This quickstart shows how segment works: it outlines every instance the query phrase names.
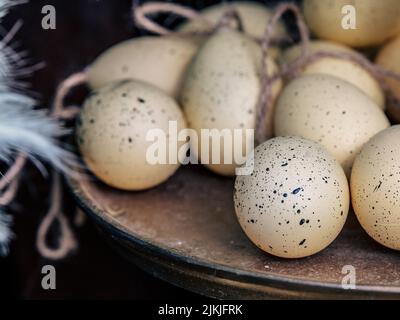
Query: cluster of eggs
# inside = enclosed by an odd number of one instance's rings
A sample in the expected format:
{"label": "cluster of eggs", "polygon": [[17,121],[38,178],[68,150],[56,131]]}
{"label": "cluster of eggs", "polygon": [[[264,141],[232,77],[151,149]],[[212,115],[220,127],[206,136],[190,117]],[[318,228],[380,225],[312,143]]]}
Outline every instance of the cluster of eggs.
{"label": "cluster of eggs", "polygon": [[[334,58],[322,58],[307,65],[295,80],[281,79],[274,83],[272,90],[273,107],[266,116],[265,124],[275,137],[266,141],[246,155],[254,170],[248,175],[238,176],[235,183],[234,198],[236,213],[241,226],[251,241],[264,251],[279,257],[292,258],[306,257],[321,251],[334,241],[344,226],[351,203],[362,226],[376,240],[388,247],[400,250],[400,203],[397,199],[400,192],[400,127],[391,127],[385,112],[385,94],[380,83],[366,69],[351,61]],[[79,117],[77,129],[78,143],[84,160],[95,175],[109,185],[123,190],[140,191],[159,185],[174,174],[180,164],[149,164],[147,153],[151,142],[145,137],[152,128],[168,131],[169,121],[176,121],[178,130],[189,128],[201,135],[201,129],[236,130],[255,130],[257,106],[262,89],[261,83],[262,53],[260,45],[253,39],[261,36],[272,14],[263,4],[250,2],[236,2],[207,8],[203,13],[207,20],[216,22],[226,10],[233,7],[240,14],[246,34],[232,28],[224,28],[210,36],[179,36],[143,37],[127,41],[106,51],[88,69],[88,82],[93,91],[86,101]],[[400,2],[396,0],[356,0],[358,28],[354,30],[343,30],[341,23],[344,0],[304,0],[303,9],[308,25],[321,40],[311,41],[310,50],[352,53],[357,48],[381,44],[400,32]],[[400,38],[384,46],[376,62],[389,70],[400,72]],[[301,51],[298,45],[283,51],[275,47],[266,61],[269,74],[274,74],[282,63],[289,63],[298,57]],[[236,149],[245,150],[249,141],[240,139],[221,143],[219,151],[222,157],[232,154]],[[215,173],[232,177],[241,163],[223,164],[204,164]],[[203,20],[192,20],[178,28],[187,32],[208,30]],[[190,150],[201,160],[205,153],[201,141]],[[387,84],[400,99],[400,83],[387,79]],[[283,37],[286,31],[283,25],[277,26],[274,36]],[[171,138],[167,135],[165,142],[167,147]],[[175,147],[165,153],[177,153]]]}

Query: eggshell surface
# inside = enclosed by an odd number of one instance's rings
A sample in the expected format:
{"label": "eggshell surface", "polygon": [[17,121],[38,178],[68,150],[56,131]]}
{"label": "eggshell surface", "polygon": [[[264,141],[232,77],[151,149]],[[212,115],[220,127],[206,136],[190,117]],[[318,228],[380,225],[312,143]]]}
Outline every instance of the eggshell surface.
{"label": "eggshell surface", "polygon": [[[390,42],[382,48],[378,55],[376,63],[385,69],[393,72],[400,73],[400,36],[394,40]],[[394,79],[389,78],[385,79],[387,84],[398,99],[400,99],[400,82]]]}
{"label": "eggshell surface", "polygon": [[275,132],[277,136],[299,136],[321,143],[339,162],[349,176],[353,162],[365,143],[377,133],[389,127],[390,123],[382,110],[359,89],[347,82],[331,76],[322,75],[305,75],[294,80],[285,87],[277,102],[275,117]]}
{"label": "eggshell surface", "polygon": [[[302,74],[325,74],[333,76],[349,82],[357,87],[367,95],[383,109],[385,106],[385,95],[378,81],[366,70],[357,64],[353,62],[342,59],[328,58],[321,58],[309,64],[302,70]],[[328,41],[314,40],[316,41],[311,41],[309,48],[311,54],[320,51],[338,53],[343,52],[349,54],[356,54],[356,52],[350,48],[340,44]],[[291,63],[301,55],[301,47],[297,45],[286,50],[281,57],[281,63]]]}
{"label": "eggshell surface", "polygon": [[[305,0],[303,4],[303,8],[306,21],[311,30],[321,39],[336,41],[354,47],[362,47],[378,45],[399,33],[400,29],[400,1],[396,0],[313,0]],[[349,24],[353,21],[354,25]],[[346,8],[345,6],[351,6]]]}
{"label": "eggshell surface", "polygon": [[[252,40],[236,31],[227,29],[216,34],[209,39],[199,51],[189,69],[182,92],[182,103],[189,127],[197,132],[200,142],[193,149],[203,163],[211,170],[222,175],[233,176],[238,165],[234,160],[227,164],[227,157],[235,160],[233,155],[235,150],[246,150],[246,146],[254,146],[254,137],[244,136],[242,140],[237,139],[233,141],[225,140],[221,142],[220,151],[220,164],[212,163],[212,155],[207,152],[207,162],[202,155],[201,146],[207,138],[202,139],[202,129],[230,130],[232,137],[236,128],[244,133],[248,130],[254,130],[255,124],[256,110],[261,88],[260,72],[261,56],[261,47]],[[273,73],[278,69],[272,60],[268,58],[269,72]],[[277,96],[282,85],[278,81],[273,87],[273,97]],[[272,122],[270,113],[266,119],[266,123]],[[210,140],[209,144],[212,145],[214,141]]]}
{"label": "eggshell surface", "polygon": [[352,173],[351,180],[352,203],[359,222],[369,235],[378,242],[385,246],[400,251],[400,147],[399,143],[400,139],[400,126],[397,125],[379,133],[367,143],[355,161]]}
{"label": "eggshell surface", "polygon": [[163,90],[174,98],[178,96],[182,85],[182,81],[187,68],[198,48],[198,43],[186,37],[171,37],[141,37],[123,42],[107,50],[101,55],[95,61],[88,69],[88,82],[91,88],[94,89],[101,87],[111,82],[127,79],[133,79],[147,82]]}
{"label": "eggshell surface", "polygon": [[254,164],[254,173],[246,176],[238,176],[236,180],[234,198],[236,212],[240,225],[253,243],[263,250],[275,256],[286,258],[302,258],[318,253],[332,243],[342,229],[347,217],[350,202],[348,182],[341,166],[323,147],[314,142],[297,137],[277,137],[266,142],[256,148],[254,154],[249,162]]}
{"label": "eggshell surface", "polygon": [[[169,129],[169,121],[176,121],[178,131],[185,128],[185,121],[181,111],[176,102],[159,89],[146,83],[135,81],[121,81],[106,86],[94,92],[87,98],[77,123],[77,135],[78,143],[83,159],[93,173],[106,184],[119,189],[136,191],[150,188],[159,185],[173,175],[178,168],[180,162],[177,155],[177,164],[154,164],[148,157],[149,147],[155,143],[147,140],[147,134],[153,130],[162,130],[166,136],[166,152],[170,152],[168,135]],[[170,163],[167,157],[164,163]]]}

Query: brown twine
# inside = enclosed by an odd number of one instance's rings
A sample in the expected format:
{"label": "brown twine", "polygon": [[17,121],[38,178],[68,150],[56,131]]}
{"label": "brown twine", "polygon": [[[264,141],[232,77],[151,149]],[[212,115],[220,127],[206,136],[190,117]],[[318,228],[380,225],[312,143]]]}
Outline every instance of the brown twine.
{"label": "brown twine", "polygon": [[20,153],[15,160],[13,164],[3,176],[0,180],[0,191],[2,191],[9,186],[10,183],[17,179],[26,163],[26,156],[21,153]]}
{"label": "brown twine", "polygon": [[15,197],[18,189],[19,183],[19,179],[17,178],[12,182],[11,182],[6,190],[1,194],[0,195],[0,206],[8,206]]}
{"label": "brown twine", "polygon": [[[261,43],[263,64],[262,75],[262,91],[258,106],[258,111],[256,122],[256,136],[259,143],[265,141],[269,134],[265,125],[265,118],[267,114],[272,108],[272,85],[279,79],[283,78],[292,79],[300,74],[302,69],[320,59],[325,58],[333,58],[350,61],[360,66],[372,74],[375,78],[383,80],[388,77],[400,82],[400,74],[385,69],[373,63],[360,53],[356,52],[336,52],[318,51],[310,54],[309,50],[310,38],[310,33],[303,16],[298,7],[293,4],[283,4],[277,7],[264,35],[264,37]],[[269,77],[267,67],[266,59],[268,56],[268,50],[271,42],[270,38],[273,28],[286,11],[292,11],[296,18],[296,22],[301,38],[301,53],[299,57],[292,62],[282,66],[280,72],[273,76]],[[393,106],[400,107],[400,101],[383,81],[380,84],[387,95],[389,103]]]}
{"label": "brown twine", "polygon": [[273,104],[272,89],[273,85],[281,76],[280,74],[269,76],[267,59],[272,40],[273,31],[276,25],[284,14],[289,11],[293,12],[295,16],[297,25],[300,32],[301,39],[303,44],[302,49],[302,55],[307,57],[309,50],[310,35],[307,26],[298,6],[290,3],[282,4],[277,7],[270,21],[269,21],[263,37],[261,41],[262,59],[261,82],[261,92],[257,106],[256,127],[256,139],[258,143],[264,142],[268,137],[272,136],[271,123],[268,123],[269,129],[267,129],[267,124],[266,119],[268,112],[272,111]]}
{"label": "brown twine", "polygon": [[215,33],[222,29],[226,27],[230,27],[231,20],[232,21],[236,21],[237,23],[237,29],[238,31],[243,33],[245,32],[243,22],[238,12],[234,9],[230,9],[224,12],[224,13],[216,24],[211,33]]}
{"label": "brown twine", "polygon": [[85,84],[87,81],[87,75],[85,71],[84,71],[73,74],[66,79],[58,86],[54,103],[54,106],[52,112],[52,116],[57,117],[72,118],[76,113],[79,108],[74,106],[66,107],[64,105],[64,101],[67,95],[68,95],[72,88]]}
{"label": "brown twine", "polygon": [[400,82],[400,74],[383,68],[373,63],[360,53],[356,52],[334,52],[318,51],[309,55],[302,55],[298,60],[295,66],[286,67],[280,74],[288,79],[292,79],[300,73],[302,69],[320,59],[325,58],[332,58],[350,61],[360,66],[370,73],[375,78],[381,80],[380,85],[385,93],[386,98],[387,112],[391,114],[392,118],[397,122],[399,122],[400,118],[398,114],[395,110],[400,110],[400,102],[399,98],[392,90],[385,80],[390,78]]}
{"label": "brown twine", "polygon": [[[0,193],[4,192],[3,197],[2,195],[3,201],[2,199],[3,204],[0,205],[7,206],[11,202],[14,197],[10,197],[10,193],[11,194],[15,195],[16,190],[12,193],[3,190],[8,188],[10,184],[18,179],[20,173],[26,162],[26,157],[21,152],[17,157],[14,163],[2,177],[0,180]],[[15,23],[11,29],[3,38],[1,43],[1,47],[5,47],[10,43],[22,26],[23,24],[22,20],[20,20]]]}
{"label": "brown twine", "polygon": [[[63,106],[63,102],[66,96],[73,87],[83,84],[87,81],[87,76],[83,71],[78,73],[74,74],[62,82],[58,88],[55,100],[54,107],[51,113],[51,116],[61,119],[72,119],[79,112],[79,108],[75,106],[65,107]],[[7,188],[9,184],[15,180],[20,174],[24,168],[27,161],[26,156],[20,152],[17,156],[13,164],[3,176],[0,180],[0,192]]]}
{"label": "brown twine", "polygon": [[[42,256],[54,260],[64,259],[71,251],[75,250],[77,246],[77,242],[67,219],[61,210],[62,196],[62,184],[60,174],[53,170],[53,180],[51,190],[51,196],[50,201],[51,205],[49,210],[39,227],[36,240],[36,245],[38,250]],[[56,220],[58,221],[60,228],[60,236],[58,240],[59,243],[57,248],[50,248],[47,243],[46,238],[51,227]]]}
{"label": "brown twine", "polygon": [[[38,231],[36,241],[36,245],[39,252],[43,257],[54,260],[59,260],[65,258],[71,251],[75,250],[77,246],[77,242],[67,219],[61,209],[62,195],[62,182],[59,173],[53,170],[53,179],[51,201],[51,206],[40,225]],[[66,79],[58,86],[53,109],[51,113],[52,116],[61,119],[73,119],[79,111],[78,107],[74,106],[64,107],[64,100],[71,90],[73,88],[86,83],[87,81],[87,76],[84,71],[73,74]],[[47,235],[51,227],[55,221],[58,221],[60,226],[60,233],[58,241],[58,246],[54,248],[49,247],[46,241]]]}
{"label": "brown twine", "polygon": [[162,13],[172,13],[190,20],[198,19],[202,19],[208,25],[212,26],[212,23],[201,16],[199,12],[193,9],[179,5],[168,3],[156,2],[152,2],[139,6],[133,5],[133,15],[136,26],[156,34],[161,35],[183,34],[182,32],[172,31],[164,27],[148,18],[147,19],[147,15]]}
{"label": "brown twine", "polygon": [[[51,206],[40,225],[38,231],[36,243],[38,251],[43,257],[54,260],[58,260],[66,257],[70,252],[76,248],[77,243],[70,227],[67,219],[64,214],[60,209],[61,201],[62,197],[61,192],[61,180],[58,173],[53,170],[53,180],[51,200]],[[74,118],[79,111],[78,107],[74,106],[64,107],[64,100],[72,88],[84,84],[87,80],[87,76],[85,72],[79,72],[69,77],[60,84],[57,90],[53,109],[50,115],[56,118],[65,120]],[[19,153],[14,163],[0,180],[0,192],[3,191],[0,197],[0,206],[8,206],[15,197],[18,186],[18,179],[27,162],[26,156]],[[57,219],[60,225],[60,235],[57,248],[50,248],[46,242],[47,235],[50,228]]]}
{"label": "brown twine", "polygon": [[[75,249],[77,245],[74,235],[64,214],[60,209],[61,197],[61,181],[58,173],[54,172],[51,201],[51,207],[42,222],[38,231],[36,243],[39,253],[44,257],[55,260],[62,259]],[[62,82],[57,89],[54,105],[51,115],[58,118],[67,119],[72,119],[79,113],[79,107],[74,106],[64,107],[64,101],[71,89],[87,82],[87,73],[83,71],[73,74]],[[146,15],[152,13],[153,10],[169,12],[173,9],[178,14],[191,19],[197,18],[199,15],[196,11],[171,4],[165,3],[160,5],[150,4],[136,8],[135,13],[135,19],[137,24],[151,31],[164,35],[171,34],[168,30],[158,26],[146,18]],[[58,243],[58,247],[54,249],[49,247],[46,242],[47,235],[51,227],[57,219],[61,228]],[[238,14],[233,11],[227,11],[215,27],[216,30],[228,25],[232,19],[237,21],[239,30],[243,31],[243,25]],[[77,225],[81,225],[84,220],[79,210],[75,221]]]}
{"label": "brown twine", "polygon": [[[133,5],[133,18],[137,27],[144,29],[155,34],[164,36],[169,35],[189,36],[198,35],[202,35],[207,36],[212,34],[225,27],[230,27],[230,23],[233,21],[237,21],[237,30],[244,33],[244,28],[243,23],[239,14],[235,9],[230,9],[225,12],[215,24],[204,17],[200,12],[190,8],[170,3],[152,2],[139,6]],[[188,32],[176,31],[168,29],[150,19],[146,16],[163,13],[173,14],[191,20],[200,20],[205,24],[209,26],[209,30],[200,32]]]}
{"label": "brown twine", "polygon": [[[133,16],[136,26],[143,29],[158,35],[198,36],[208,36],[213,34],[217,31],[224,27],[232,27],[231,22],[236,21],[238,30],[246,34],[257,42],[261,42],[263,40],[246,33],[239,13],[233,8],[225,11],[217,23],[210,21],[198,11],[184,6],[170,3],[154,2],[138,5],[134,1],[133,10]],[[189,20],[193,20],[202,21],[208,28],[208,30],[202,31],[185,32],[181,31],[168,29],[149,18],[150,15],[158,14],[163,13],[173,14]],[[293,42],[290,37],[275,37],[270,40],[273,45]]]}
{"label": "brown twine", "polygon": [[357,52],[336,52],[318,51],[309,55],[303,55],[297,60],[297,65],[287,69],[286,71],[280,74],[291,78],[295,77],[300,70],[306,66],[320,59],[325,58],[333,58],[350,61],[357,64],[365,69],[375,77],[379,79],[387,78],[391,78],[395,80],[400,81],[400,74],[398,73],[387,70],[375,64],[369,60],[361,54]]}
{"label": "brown twine", "polygon": [[[268,75],[267,57],[270,46],[278,40],[272,37],[275,27],[282,15],[288,11],[292,11],[295,15],[304,45],[302,49],[304,54],[308,54],[309,34],[308,29],[298,6],[291,4],[282,4],[276,8],[274,15],[268,25],[263,38],[255,40],[261,41],[262,53],[262,72],[261,76],[262,90],[257,107],[256,128],[256,134],[257,140],[261,142],[265,140],[266,136],[272,134],[272,132],[266,132],[265,118],[267,113],[271,108],[272,100],[272,94],[271,89],[274,82],[280,78],[280,75],[275,75],[271,79]],[[238,26],[238,30],[244,33],[243,23],[238,12],[234,9],[227,10],[213,27],[211,22],[207,21],[198,11],[178,5],[167,3],[153,2],[139,6],[134,6],[133,9],[134,20],[137,26],[159,35],[178,35],[182,36],[187,35],[200,34],[197,32],[192,32],[188,33],[179,31],[172,31],[151,20],[147,16],[152,14],[165,13],[174,14],[191,20],[196,19],[201,19],[210,26],[210,31],[203,33],[207,35],[213,34],[224,27],[229,27],[232,20],[236,20]]]}

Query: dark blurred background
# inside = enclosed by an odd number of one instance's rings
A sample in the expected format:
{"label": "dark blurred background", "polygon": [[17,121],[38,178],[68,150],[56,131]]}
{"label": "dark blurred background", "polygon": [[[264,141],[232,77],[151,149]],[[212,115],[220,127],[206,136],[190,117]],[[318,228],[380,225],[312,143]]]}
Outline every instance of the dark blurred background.
{"label": "dark blurred background", "polygon": [[[29,168],[23,177],[17,201],[8,209],[16,216],[14,230],[17,237],[12,244],[10,257],[0,260],[0,298],[37,299],[150,299],[194,300],[199,297],[153,278],[133,266],[114,253],[97,233],[93,226],[89,221],[81,228],[76,230],[80,246],[78,251],[65,260],[56,263],[42,259],[35,249],[36,230],[47,208],[48,183],[33,168]],[[18,19],[22,19],[24,25],[15,39],[18,50],[28,50],[33,63],[45,62],[47,66],[26,80],[31,83],[31,89],[39,95],[39,99],[43,107],[50,107],[57,85],[67,76],[82,69],[89,64],[105,49],[123,40],[142,34],[134,27],[131,17],[131,0],[76,0],[72,1],[58,0],[32,0],[28,3],[14,8],[2,26],[8,31]],[[41,268],[48,264],[55,265],[57,272],[57,290],[46,291],[41,288]],[[43,16],[41,12],[44,5],[52,5],[56,8],[57,30],[43,30],[41,26]],[[198,1],[172,1],[199,9],[221,1],[196,0]],[[74,213],[74,202],[68,194],[65,198],[65,211],[71,217]],[[267,4],[275,5],[279,0],[265,0]],[[175,19],[165,18],[166,23],[176,23]]]}

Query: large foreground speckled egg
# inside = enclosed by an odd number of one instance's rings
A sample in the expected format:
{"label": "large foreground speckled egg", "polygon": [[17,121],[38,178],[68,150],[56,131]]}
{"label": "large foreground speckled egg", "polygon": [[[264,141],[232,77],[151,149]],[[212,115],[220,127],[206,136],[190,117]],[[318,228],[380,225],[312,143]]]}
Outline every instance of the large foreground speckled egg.
{"label": "large foreground speckled egg", "polygon": [[[78,120],[77,131],[78,144],[83,158],[91,171],[106,184],[119,189],[136,191],[150,188],[159,185],[173,175],[178,168],[180,161],[176,155],[177,163],[169,162],[169,159],[153,158],[150,146],[155,146],[155,141],[151,141],[147,135],[152,132],[156,133],[162,131],[165,135],[165,152],[169,155],[170,150],[169,121],[176,121],[178,132],[186,127],[183,115],[179,107],[175,101],[158,88],[143,82],[133,81],[121,81],[106,86],[94,92],[87,98]],[[160,160],[159,163],[153,162]]]}
{"label": "large foreground speckled egg", "polygon": [[400,157],[400,126],[394,126],[378,134],[365,145],[360,154],[356,159],[354,165],[351,178],[351,183],[352,201],[355,213],[362,226],[370,236],[383,245],[393,249],[400,250],[400,165],[399,161]]}
{"label": "large foreground speckled egg", "polygon": [[309,256],[321,251],[334,241],[344,226],[348,212],[350,199],[348,183],[343,170],[338,162],[321,146],[314,142],[297,137],[278,137],[264,143],[255,149],[254,155],[248,162],[254,164],[254,172],[250,175],[236,177],[234,199],[237,217],[244,231],[253,243],[263,250],[275,256],[287,258],[299,258]]}

